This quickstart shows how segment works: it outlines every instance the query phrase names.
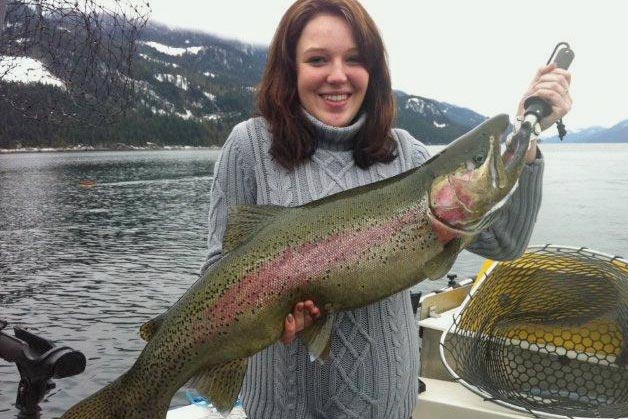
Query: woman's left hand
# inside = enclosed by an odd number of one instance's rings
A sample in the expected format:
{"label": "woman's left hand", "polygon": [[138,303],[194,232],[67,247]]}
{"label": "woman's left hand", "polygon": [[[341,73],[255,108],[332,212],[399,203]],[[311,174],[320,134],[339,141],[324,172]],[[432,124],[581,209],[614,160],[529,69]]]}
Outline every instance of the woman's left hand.
{"label": "woman's left hand", "polygon": [[551,106],[552,113],[540,121],[541,130],[545,130],[568,113],[572,105],[572,99],[569,93],[571,81],[571,74],[566,70],[557,67],[553,62],[552,64],[539,68],[536,74],[528,89],[520,101],[517,115],[523,116],[524,112],[524,101],[530,97],[539,97],[547,101]]}
{"label": "woman's left hand", "polygon": [[[524,113],[524,103],[528,97],[539,97],[547,101],[551,106],[551,114],[540,121],[540,126],[541,130],[545,130],[568,113],[572,105],[572,99],[569,93],[571,81],[571,74],[567,71],[558,67],[553,63],[539,69],[519,104],[517,115],[522,117]],[[533,139],[526,155],[526,162],[531,163],[537,158],[537,152],[536,139]]]}

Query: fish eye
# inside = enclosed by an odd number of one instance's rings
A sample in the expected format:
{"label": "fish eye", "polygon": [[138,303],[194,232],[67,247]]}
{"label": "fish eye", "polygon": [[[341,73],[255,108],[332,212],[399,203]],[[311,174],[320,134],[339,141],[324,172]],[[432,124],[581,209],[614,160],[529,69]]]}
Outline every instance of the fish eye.
{"label": "fish eye", "polygon": [[473,159],[474,162],[479,165],[483,163],[485,160],[485,156],[481,154],[478,154],[474,156]]}

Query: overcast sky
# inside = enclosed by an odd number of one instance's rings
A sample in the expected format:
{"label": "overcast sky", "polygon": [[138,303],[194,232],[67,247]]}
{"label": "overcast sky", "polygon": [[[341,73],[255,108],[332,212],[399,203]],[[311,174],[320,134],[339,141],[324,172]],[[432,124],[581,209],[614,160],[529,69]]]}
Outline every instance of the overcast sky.
{"label": "overcast sky", "polygon": [[[519,99],[539,66],[545,63],[557,42],[566,41],[573,47],[576,57],[570,69],[573,75],[571,92],[574,99],[573,111],[564,119],[568,129],[579,129],[596,125],[611,126],[628,117],[628,2],[621,0],[576,1],[572,0],[402,0],[361,0],[381,30],[388,51],[394,88],[413,94],[431,98],[470,108],[487,116],[503,113],[513,114]],[[293,1],[287,0],[150,0],[153,19],[174,27],[192,28],[251,43],[268,45],[282,15]]]}

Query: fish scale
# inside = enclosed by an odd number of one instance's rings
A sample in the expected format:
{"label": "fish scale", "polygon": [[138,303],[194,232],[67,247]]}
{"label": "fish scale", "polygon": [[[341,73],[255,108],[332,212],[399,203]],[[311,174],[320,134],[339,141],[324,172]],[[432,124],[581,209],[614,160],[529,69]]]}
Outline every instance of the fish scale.
{"label": "fish scale", "polygon": [[[141,336],[149,341],[133,366],[115,381],[70,409],[62,419],[165,418],[170,399],[186,381],[209,399],[220,411],[229,412],[234,405],[242,384],[248,357],[277,341],[282,336],[285,318],[297,302],[311,298],[322,309],[325,317],[302,332],[301,336],[313,357],[323,361],[328,353],[335,313],[367,305],[414,285],[427,277],[435,279],[446,273],[461,250],[478,232],[466,226],[477,226],[512,189],[523,167],[523,154],[516,155],[508,166],[509,172],[500,171],[499,141],[508,124],[508,116],[500,115],[489,120],[457,140],[422,166],[391,178],[329,196],[299,207],[257,206],[237,206],[230,209],[223,246],[224,257],[210,269],[165,313],[142,327]],[[456,215],[450,219],[437,217],[439,213]],[[464,196],[464,202],[455,199]]]}

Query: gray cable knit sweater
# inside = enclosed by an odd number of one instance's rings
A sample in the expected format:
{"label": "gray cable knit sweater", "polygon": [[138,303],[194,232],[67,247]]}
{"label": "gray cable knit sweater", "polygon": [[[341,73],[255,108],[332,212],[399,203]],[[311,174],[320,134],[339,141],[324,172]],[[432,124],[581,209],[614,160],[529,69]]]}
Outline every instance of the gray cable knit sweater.
{"label": "gray cable knit sweater", "polygon": [[[410,302],[410,291],[403,291],[379,302],[357,310],[339,313],[332,338],[330,359],[322,365],[310,361],[305,345],[298,339],[288,346],[278,342],[250,358],[242,392],[243,402],[250,419],[312,419],[316,418],[409,419],[417,399],[418,385],[418,336]],[[236,125],[224,146],[220,161],[216,165],[209,212],[209,254],[203,272],[220,259],[228,206],[238,204],[297,206],[348,189],[390,177],[422,164],[429,156],[426,147],[404,130],[394,129],[393,136],[398,145],[396,159],[388,164],[376,164],[365,170],[358,168],[352,159],[351,140],[366,120],[363,114],[354,125],[342,128],[330,127],[308,115],[317,130],[319,147],[310,160],[290,172],[278,165],[269,154],[271,136],[264,118],[254,118]],[[525,166],[518,189],[501,211],[504,215],[467,250],[494,259],[509,259],[521,254],[527,245],[540,206],[543,160],[539,159],[533,164]]]}

